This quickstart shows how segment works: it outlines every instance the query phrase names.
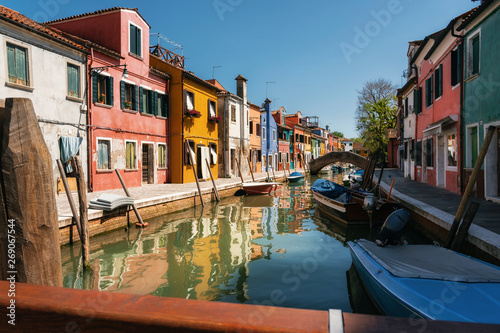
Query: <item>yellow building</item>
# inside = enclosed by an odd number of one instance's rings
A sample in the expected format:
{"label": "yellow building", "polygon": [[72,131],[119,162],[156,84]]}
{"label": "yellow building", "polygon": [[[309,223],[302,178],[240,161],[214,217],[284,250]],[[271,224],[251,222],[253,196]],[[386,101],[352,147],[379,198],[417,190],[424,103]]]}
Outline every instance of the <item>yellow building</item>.
{"label": "yellow building", "polygon": [[169,123],[170,143],[169,151],[170,159],[170,182],[175,183],[185,183],[194,182],[195,178],[190,160],[194,160],[196,173],[200,180],[208,180],[210,176],[205,160],[209,161],[213,178],[218,179],[218,165],[217,146],[218,142],[217,117],[217,88],[211,84],[184,69],[183,64],[173,63],[167,59],[151,55],[150,63],[153,67],[170,74],[172,78],[169,85],[170,108]]}

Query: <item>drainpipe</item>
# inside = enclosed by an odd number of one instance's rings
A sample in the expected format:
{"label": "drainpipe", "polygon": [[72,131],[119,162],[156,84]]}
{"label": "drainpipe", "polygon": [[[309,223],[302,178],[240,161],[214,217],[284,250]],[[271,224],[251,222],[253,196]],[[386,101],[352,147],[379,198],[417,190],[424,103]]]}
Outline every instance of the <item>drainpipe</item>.
{"label": "drainpipe", "polygon": [[[87,107],[87,125],[93,125],[92,121],[92,109],[93,103],[92,84],[93,82],[90,70],[94,61],[94,56],[93,47],[90,47],[91,54],[90,55],[90,62],[88,66],[88,81],[86,86],[87,92],[87,100],[88,98]],[[87,134],[88,144],[88,155],[87,159],[88,177],[88,190],[93,193],[93,174],[92,176],[93,169],[92,165],[93,159],[92,152],[93,144],[92,146],[93,136],[93,126],[88,126]]]}
{"label": "drainpipe", "polygon": [[464,162],[463,164],[464,158],[463,154],[464,152],[464,141],[463,120],[464,98],[464,74],[463,76],[464,66],[463,66],[465,59],[465,46],[463,42],[465,36],[461,35],[458,35],[454,32],[456,20],[452,23],[451,31],[451,35],[454,37],[459,39],[461,46],[462,44],[461,60],[460,64],[461,68],[460,73],[461,77],[460,78],[460,108],[459,115],[460,127],[459,125],[460,143],[459,147],[460,155],[460,166],[459,170],[460,178],[460,192],[463,193],[464,191],[464,181],[463,183],[464,175]]}

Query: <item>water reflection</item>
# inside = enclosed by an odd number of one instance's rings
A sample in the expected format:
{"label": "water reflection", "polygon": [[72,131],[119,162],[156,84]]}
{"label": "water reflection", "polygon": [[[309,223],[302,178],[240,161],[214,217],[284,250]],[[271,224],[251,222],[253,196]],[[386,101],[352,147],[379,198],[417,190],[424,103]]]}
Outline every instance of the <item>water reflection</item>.
{"label": "water reflection", "polygon": [[68,246],[62,248],[64,287],[165,296],[203,300],[273,305],[314,309],[340,308],[344,311],[350,311],[345,274],[351,263],[348,250],[337,239],[318,229],[312,196],[309,189],[313,179],[307,179],[303,184],[285,186],[273,196],[234,197],[202,209],[193,209],[148,220],[150,226],[146,229],[135,229],[117,231],[91,239],[91,272],[83,272],[79,263],[78,245],[74,247]]}

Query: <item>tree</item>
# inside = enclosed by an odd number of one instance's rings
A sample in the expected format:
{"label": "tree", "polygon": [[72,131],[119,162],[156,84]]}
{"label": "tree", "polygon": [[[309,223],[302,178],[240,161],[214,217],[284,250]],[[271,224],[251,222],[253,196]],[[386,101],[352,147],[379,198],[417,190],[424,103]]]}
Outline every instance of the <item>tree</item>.
{"label": "tree", "polygon": [[[366,82],[361,90],[362,91],[358,91],[358,113],[363,111],[364,106],[367,104],[374,104],[381,100],[385,98],[389,98],[396,95],[396,91],[397,87],[390,81],[386,79],[382,78],[378,78],[378,79],[371,81]],[[394,101],[394,105],[396,105],[396,101]]]}
{"label": "tree", "polygon": [[359,112],[356,126],[362,137],[363,138],[365,147],[369,148],[377,159],[381,162],[385,162],[386,159],[388,139],[385,130],[396,127],[396,117],[397,107],[394,102],[395,97],[390,98],[386,97],[374,103],[366,103],[363,107],[361,112]]}
{"label": "tree", "polygon": [[344,136],[344,134],[343,133],[338,131],[335,131],[331,133],[331,134],[340,138],[343,138]]}

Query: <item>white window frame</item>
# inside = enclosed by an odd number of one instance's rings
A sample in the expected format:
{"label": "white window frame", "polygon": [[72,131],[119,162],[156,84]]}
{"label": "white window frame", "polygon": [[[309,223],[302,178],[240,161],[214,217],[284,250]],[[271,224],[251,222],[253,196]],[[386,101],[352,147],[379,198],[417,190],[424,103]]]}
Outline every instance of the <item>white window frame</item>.
{"label": "white window frame", "polygon": [[273,141],[276,141],[276,131],[277,130],[273,129]]}
{"label": "white window frame", "polygon": [[[129,21],[128,32],[128,51],[129,53],[142,58],[143,56],[143,34],[143,30],[140,26],[136,24],[131,21]],[[138,55],[131,51],[131,45],[130,26],[132,25],[138,28],[140,31],[141,46],[140,51],[141,54]]]}
{"label": "white window frame", "polygon": [[[125,170],[138,170],[138,144],[137,140],[133,140],[125,139]],[[134,143],[135,147],[135,154],[134,167],[130,169],[128,167],[127,169],[126,160],[126,151],[127,143],[130,143],[128,142]]]}
{"label": "white window frame", "polygon": [[261,130],[262,139],[266,140],[266,127],[262,127]]}
{"label": "white window frame", "polygon": [[[67,99],[71,100],[75,100],[81,102],[84,100],[82,99],[83,93],[83,88],[84,90],[83,83],[83,78],[82,73],[86,73],[84,72],[86,71],[82,70],[82,65],[75,62],[70,61],[66,61],[66,95]],[[78,97],[68,95],[68,84],[67,69],[69,65],[70,65],[74,66],[78,68],[79,80],[78,84],[79,86],[79,93]]]}
{"label": "white window frame", "polygon": [[[4,48],[3,53],[5,56],[4,66],[5,70],[5,85],[8,86],[22,89],[32,91],[34,90],[33,78],[32,57],[32,52],[31,45],[25,43],[20,41],[7,38],[5,38],[5,42],[3,44]],[[26,49],[27,55],[28,76],[27,77],[27,85],[15,83],[9,81],[8,70],[8,62],[7,47],[7,43],[15,45]]]}
{"label": "white window frame", "polygon": [[[99,171],[108,171],[113,170],[112,155],[112,150],[113,152],[112,145],[112,140],[111,138],[103,137],[96,137],[96,152],[97,156],[96,161],[96,170]],[[109,169],[100,169],[98,168],[99,156],[99,141],[108,141],[109,143],[109,158],[108,156],[109,162]]]}
{"label": "white window frame", "polygon": [[[237,121],[237,114],[236,105],[232,104],[230,104],[230,119],[231,123],[236,123]],[[234,109],[234,121],[233,118],[233,107]]]}
{"label": "white window frame", "polygon": [[[467,38],[467,68],[466,72],[467,80],[470,80],[478,76],[481,72],[481,43],[481,28],[479,28]],[[474,74],[472,74],[473,66],[473,53],[472,42],[477,36],[479,39],[479,52],[478,73]]]}
{"label": "white window frame", "polygon": [[165,155],[164,158],[165,162],[165,166],[160,166],[158,156],[156,156],[157,160],[157,168],[160,170],[164,170],[168,168],[168,156],[167,145],[164,143],[157,143],[156,151],[156,155],[160,154],[159,153],[159,148],[160,146],[164,146],[165,148],[165,152],[164,150]]}

